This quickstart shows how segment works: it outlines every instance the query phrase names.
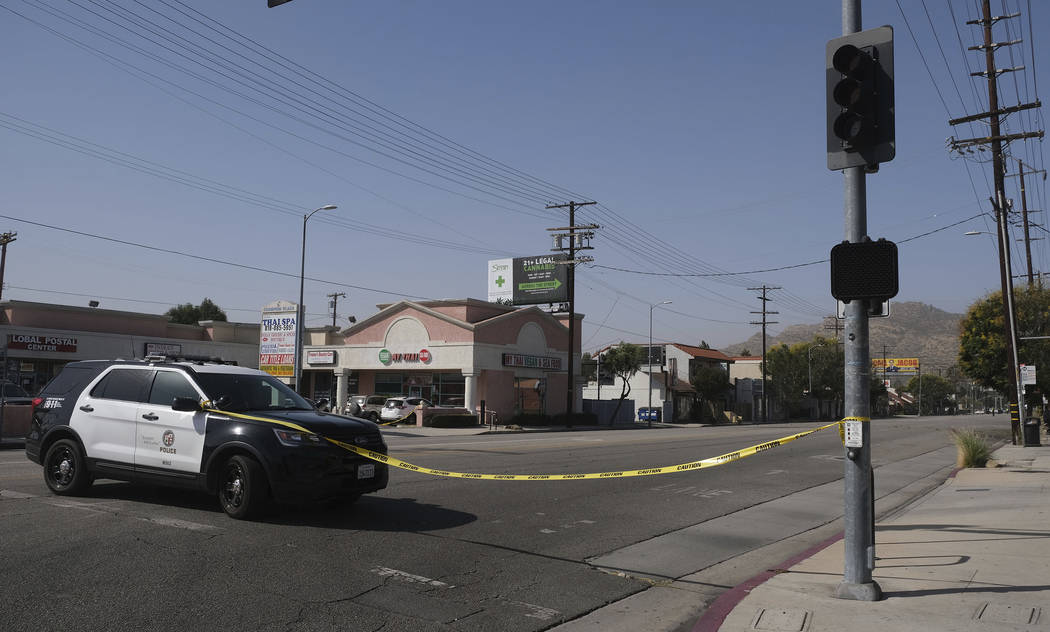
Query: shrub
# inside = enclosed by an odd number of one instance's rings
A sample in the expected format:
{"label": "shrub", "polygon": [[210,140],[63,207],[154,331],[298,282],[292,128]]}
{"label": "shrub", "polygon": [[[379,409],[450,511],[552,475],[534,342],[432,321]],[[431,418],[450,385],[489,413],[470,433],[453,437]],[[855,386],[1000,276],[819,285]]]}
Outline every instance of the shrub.
{"label": "shrub", "polygon": [[974,429],[965,429],[961,430],[953,429],[949,432],[958,449],[958,458],[957,465],[961,467],[985,467],[991,455],[991,449],[986,437]]}
{"label": "shrub", "polygon": [[521,426],[547,426],[551,425],[551,418],[546,415],[531,413],[518,413],[508,423]]}

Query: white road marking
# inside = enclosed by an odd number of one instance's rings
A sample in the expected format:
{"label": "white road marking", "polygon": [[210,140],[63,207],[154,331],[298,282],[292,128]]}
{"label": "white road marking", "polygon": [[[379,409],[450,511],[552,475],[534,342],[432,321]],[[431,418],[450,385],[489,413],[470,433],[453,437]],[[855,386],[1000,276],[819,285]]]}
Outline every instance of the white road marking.
{"label": "white road marking", "polygon": [[549,534],[556,533],[556,531],[554,530],[543,528],[545,529],[540,529],[541,534],[542,533]]}
{"label": "white road marking", "polygon": [[714,490],[706,489],[699,492],[692,494],[695,497],[711,498],[716,497],[721,495],[732,494],[731,490]]}
{"label": "white road marking", "polygon": [[370,570],[373,573],[383,577],[389,577],[410,583],[416,583],[438,587],[451,588],[455,587],[440,581],[394,569],[383,567],[376,567]]}
{"label": "white road marking", "polygon": [[766,475],[775,475],[785,473],[788,471],[786,470],[776,469],[778,470],[772,470],[766,473]]}
{"label": "white road marking", "polygon": [[17,492],[10,490],[0,490],[0,497],[14,499],[25,499],[38,497],[36,495]]}
{"label": "white road marking", "polygon": [[516,601],[506,600],[505,603],[522,607],[530,611],[523,616],[547,621],[556,617],[562,613],[558,611],[550,608],[528,603]]}
{"label": "white road marking", "polygon": [[222,530],[220,527],[171,518],[155,517],[138,517],[136,519],[161,525],[196,531],[213,531]]}

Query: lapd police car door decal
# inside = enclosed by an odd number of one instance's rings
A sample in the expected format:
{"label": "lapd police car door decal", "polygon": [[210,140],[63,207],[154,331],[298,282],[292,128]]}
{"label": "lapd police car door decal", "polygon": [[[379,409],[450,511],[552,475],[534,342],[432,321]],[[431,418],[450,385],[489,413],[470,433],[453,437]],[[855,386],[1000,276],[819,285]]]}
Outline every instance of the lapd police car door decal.
{"label": "lapd police car door decal", "polygon": [[177,397],[188,397],[199,400],[205,398],[180,371],[158,369],[150,390],[148,401],[140,405],[137,412],[137,428],[135,450],[135,467],[175,470],[192,473],[200,472],[206,426],[207,413],[172,410],[172,401]]}
{"label": "lapd police car door decal", "polygon": [[88,458],[124,463],[131,467],[134,461],[134,448],[137,410],[144,400],[153,370],[148,367],[120,367],[102,373],[79,397],[70,418],[70,426],[81,438]]}

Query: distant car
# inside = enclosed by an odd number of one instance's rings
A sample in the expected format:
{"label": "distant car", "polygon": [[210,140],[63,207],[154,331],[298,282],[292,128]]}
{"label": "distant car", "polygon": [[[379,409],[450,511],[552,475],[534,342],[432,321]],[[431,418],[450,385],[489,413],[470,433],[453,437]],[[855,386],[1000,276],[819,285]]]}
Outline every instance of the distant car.
{"label": "distant car", "polygon": [[406,417],[418,407],[421,405],[427,408],[433,407],[432,403],[421,397],[397,397],[386,399],[380,415],[380,419],[385,422],[392,421]]}
{"label": "distant car", "polygon": [[380,419],[380,415],[387,399],[384,395],[351,395],[349,399],[353,400],[361,408],[361,412],[357,416],[374,422]]}

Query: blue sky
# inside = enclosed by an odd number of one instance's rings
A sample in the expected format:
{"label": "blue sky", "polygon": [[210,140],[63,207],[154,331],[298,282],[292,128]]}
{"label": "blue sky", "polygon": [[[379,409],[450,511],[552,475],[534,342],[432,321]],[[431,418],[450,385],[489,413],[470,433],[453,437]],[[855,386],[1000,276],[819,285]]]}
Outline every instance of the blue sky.
{"label": "blue sky", "polygon": [[[310,220],[306,265],[306,285],[307,325],[329,323],[325,294],[343,291],[338,317],[368,317],[378,304],[404,297],[485,297],[487,259],[548,253],[548,227],[565,226],[566,214],[545,210],[545,204],[597,199],[578,219],[603,225],[594,242],[595,265],[578,269],[577,310],[586,314],[584,349],[647,337],[649,304],[673,300],[654,312],[654,339],[717,346],[746,340],[761,304],[746,287],[771,284],[779,328],[834,313],[826,264],[712,280],[631,274],[609,267],[661,273],[766,270],[824,259],[843,235],[842,176],[825,168],[824,42],[841,34],[839,3],[571,2],[496,3],[295,1],[271,10],[260,0],[214,3],[191,0],[0,0],[0,41],[6,97],[0,107],[0,169],[5,175],[1,228],[19,233],[8,251],[4,298],[81,305],[96,297],[106,308],[161,313],[171,305],[211,297],[236,321],[255,322],[262,304],[297,297],[302,214],[329,202],[340,207]],[[967,74],[984,66],[976,52],[962,52],[980,33],[963,22],[978,16],[974,1],[927,0],[897,3],[865,2],[864,25],[895,27],[897,158],[868,179],[869,235],[900,241],[989,211],[990,164],[960,160],[945,148],[945,138],[983,135],[980,125],[950,128],[946,119],[988,109],[986,83]],[[962,234],[995,229],[987,215],[900,245],[901,300],[920,300],[957,313],[1000,284],[993,237]],[[1003,106],[1036,100],[1036,85],[1050,86],[1043,33],[1050,32],[1050,9],[1032,2],[1033,70],[1027,0],[995,0],[996,14],[1021,10],[1023,17],[996,26],[997,40],[1024,38],[998,65],[1028,67],[1000,80]],[[1037,168],[1044,166],[1041,143],[1013,143],[1011,152]],[[1009,132],[1043,129],[1042,112],[1009,117]],[[294,74],[246,48],[252,41],[300,65]],[[1033,242],[1034,268],[1050,272],[1050,240]],[[1029,176],[1028,207],[1045,209],[1045,183]],[[201,56],[207,49],[236,65],[224,78]],[[154,247],[150,250],[18,221],[25,220]],[[364,125],[382,131],[385,149],[359,139]],[[173,254],[164,250],[233,262],[254,270]],[[1014,273],[1024,271],[1020,243],[1014,245]],[[345,89],[375,105],[352,106]],[[97,145],[70,150],[71,136]],[[1021,201],[1012,177],[1007,195]],[[340,85],[327,92],[313,78]]]}

